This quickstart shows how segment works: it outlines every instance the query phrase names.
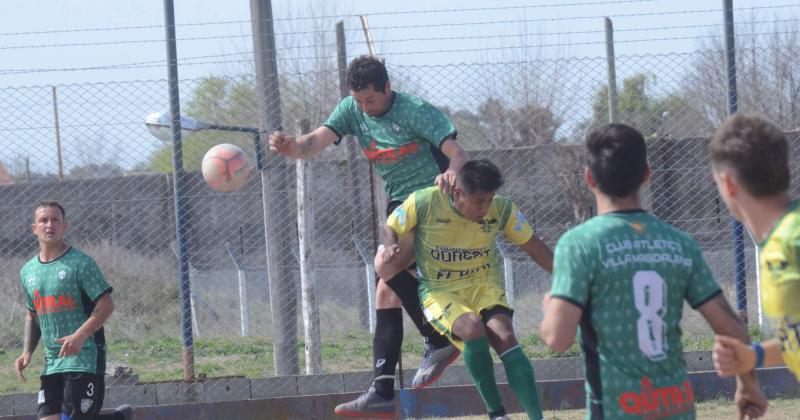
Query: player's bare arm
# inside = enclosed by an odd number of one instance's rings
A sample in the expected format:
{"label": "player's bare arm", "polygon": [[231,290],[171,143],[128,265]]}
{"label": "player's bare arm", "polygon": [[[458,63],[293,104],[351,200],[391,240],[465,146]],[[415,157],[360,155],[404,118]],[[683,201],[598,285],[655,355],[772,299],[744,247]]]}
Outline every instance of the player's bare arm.
{"label": "player's bare arm", "polygon": [[20,380],[24,381],[25,378],[22,372],[30,363],[32,355],[41,337],[41,331],[37,316],[34,312],[27,311],[24,330],[24,342],[22,355],[16,359],[15,364],[17,374]]}
{"label": "player's bare arm", "polygon": [[391,279],[399,272],[404,269],[397,261],[400,254],[399,238],[396,232],[390,226],[383,225],[381,232],[381,242],[383,247],[376,255],[374,263],[376,272],[381,279]]}
{"label": "player's bare arm", "polygon": [[94,310],[86,321],[72,334],[68,336],[57,338],[56,342],[63,345],[59,353],[59,357],[64,357],[76,354],[81,350],[86,339],[100,329],[113,312],[114,308],[113,300],[108,292],[97,300]]}
{"label": "player's bare arm", "polygon": [[534,235],[533,235],[530,240],[520,246],[540,267],[549,273],[552,273],[553,265],[553,252],[543,241]]}
{"label": "player's bare arm", "polygon": [[[697,309],[710,325],[715,334],[733,337],[743,343],[749,343],[750,339],[745,325],[732,309],[723,295],[719,294],[699,307]],[[752,370],[737,375],[737,389],[735,399],[740,419],[746,415],[753,418],[763,415],[767,407],[767,399],[759,389],[757,380]]]}
{"label": "player's bare arm", "polygon": [[450,161],[448,168],[445,172],[439,175],[435,179],[435,184],[446,194],[450,194],[456,182],[456,175],[465,162],[469,160],[469,155],[452,137],[447,139],[442,143],[441,150],[447,156]]}
{"label": "player's bare arm", "polygon": [[542,308],[544,313],[544,318],[540,326],[540,334],[543,341],[553,350],[560,353],[567,351],[574,342],[578,327],[582,314],[582,308],[569,301],[557,297],[551,298],[549,292],[544,295]]}
{"label": "player's bare arm", "polygon": [[326,147],[338,140],[337,134],[327,126],[322,126],[309,133],[296,138],[279,131],[273,132],[270,136],[268,142],[271,151],[295,159],[309,159],[318,154]]}

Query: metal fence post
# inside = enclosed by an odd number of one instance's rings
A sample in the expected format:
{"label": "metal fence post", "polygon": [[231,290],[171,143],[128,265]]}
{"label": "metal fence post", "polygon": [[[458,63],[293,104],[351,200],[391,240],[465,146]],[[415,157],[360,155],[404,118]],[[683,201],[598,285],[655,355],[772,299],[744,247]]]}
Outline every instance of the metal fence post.
{"label": "metal fence post", "polygon": [[[726,62],[727,72],[727,112],[729,116],[735,114],[738,109],[738,98],[736,76],[735,44],[734,31],[733,0],[723,0],[725,27]],[[734,220],[732,227],[735,265],[736,291],[736,303],[739,316],[747,326],[748,321],[747,306],[746,271],[744,249],[744,226],[738,221]]]}
{"label": "metal fence post", "polygon": [[186,198],[185,173],[183,166],[183,151],[180,120],[180,107],[174,15],[174,6],[172,0],[164,0],[166,40],[168,65],[169,96],[173,145],[172,150],[172,160],[174,173],[173,184],[173,199],[175,211],[175,225],[177,249],[177,265],[180,284],[180,314],[183,344],[184,380],[195,379],[194,362],[191,297],[189,266],[188,228],[187,223],[188,207]]}
{"label": "metal fence post", "polygon": [[613,29],[612,21],[607,16],[605,19],[605,32],[606,44],[607,62],[608,84],[609,123],[619,123],[618,108],[618,103],[616,81],[615,56],[614,50]]}
{"label": "metal fence post", "polygon": [[[297,215],[299,247],[300,276],[305,347],[306,374],[322,374],[322,366],[319,309],[311,264],[314,242],[314,233],[315,226],[314,217],[313,170],[308,160],[296,160],[297,190]],[[299,122],[298,131],[304,134],[310,132],[310,121],[305,119]]]}

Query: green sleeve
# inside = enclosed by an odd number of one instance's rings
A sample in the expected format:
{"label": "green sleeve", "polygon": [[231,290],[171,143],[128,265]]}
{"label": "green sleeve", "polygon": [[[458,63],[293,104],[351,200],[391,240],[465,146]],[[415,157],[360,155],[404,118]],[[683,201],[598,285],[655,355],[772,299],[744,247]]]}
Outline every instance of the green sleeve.
{"label": "green sleeve", "polygon": [[455,135],[456,131],[455,127],[443,111],[424,101],[417,114],[415,128],[416,134],[440,149],[445,139],[449,138]]}
{"label": "green sleeve", "polygon": [[558,241],[554,253],[554,265],[552,281],[551,296],[562,298],[584,309],[588,303],[592,280],[590,275],[591,271],[587,261],[590,256],[584,247],[568,232]]}
{"label": "green sleeve", "polygon": [[697,308],[721,292],[719,285],[714,279],[709,267],[699,247],[696,242],[692,241],[688,244],[683,244],[690,247],[689,254],[692,260],[692,273],[685,292],[685,298],[692,308]]}
{"label": "green sleeve", "polygon": [[81,288],[92,301],[95,301],[105,293],[110,292],[112,288],[107,282],[101,271],[93,259],[86,257],[80,264],[78,280],[79,285]]}
{"label": "green sleeve", "polygon": [[33,303],[33,299],[29,292],[29,291],[25,284],[26,275],[25,274],[25,269],[23,268],[20,272],[20,283],[24,294],[25,300],[25,305],[28,310],[35,313],[35,307]]}
{"label": "green sleeve", "polygon": [[352,97],[347,97],[341,101],[329,116],[323,125],[334,131],[340,139],[346,135],[354,134],[354,129],[353,108],[355,105]]}

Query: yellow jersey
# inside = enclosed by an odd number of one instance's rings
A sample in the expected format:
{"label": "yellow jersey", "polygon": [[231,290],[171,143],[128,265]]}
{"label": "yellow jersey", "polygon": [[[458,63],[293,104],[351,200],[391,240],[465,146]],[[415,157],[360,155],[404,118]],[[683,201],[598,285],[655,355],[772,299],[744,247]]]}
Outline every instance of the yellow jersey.
{"label": "yellow jersey", "polygon": [[777,331],[781,344],[783,358],[786,365],[800,382],[800,261],[798,253],[800,249],[800,202],[795,202],[781,218],[767,237],[759,246],[760,250],[759,260],[761,277],[760,292],[764,314],[769,318],[771,327]]}
{"label": "yellow jersey", "polygon": [[488,281],[500,282],[499,263],[495,241],[500,234],[513,243],[519,245],[526,243],[533,235],[532,229],[520,211],[510,199],[496,194],[488,211],[480,222],[473,222],[463,217],[455,208],[449,197],[445,196],[437,186],[417,190],[409,196],[404,203],[396,208],[388,218],[387,225],[399,235],[413,232],[415,243],[415,251],[420,283],[420,295],[424,296],[430,291],[456,291]]}

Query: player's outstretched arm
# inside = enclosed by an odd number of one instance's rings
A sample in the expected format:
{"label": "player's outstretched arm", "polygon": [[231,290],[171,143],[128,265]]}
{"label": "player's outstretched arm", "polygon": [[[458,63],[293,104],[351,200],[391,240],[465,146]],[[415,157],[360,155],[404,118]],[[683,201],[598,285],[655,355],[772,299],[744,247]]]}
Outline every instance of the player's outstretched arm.
{"label": "player's outstretched arm", "polygon": [[[746,327],[742,321],[734,312],[723,295],[720,294],[701,305],[697,309],[710,325],[715,334],[732,337],[744,344],[750,342]],[[766,412],[767,406],[766,398],[760,389],[755,375],[751,370],[737,375],[737,388],[735,398],[739,419],[760,417]]]}
{"label": "player's outstretched arm", "polygon": [[552,273],[553,267],[553,252],[544,242],[534,235],[525,243],[519,246],[540,266],[540,267],[549,273]]}
{"label": "player's outstretched arm", "polygon": [[269,137],[268,142],[270,150],[276,153],[295,159],[308,159],[320,153],[324,148],[338,140],[338,135],[332,130],[326,126],[322,126],[309,133],[296,138],[279,131],[273,132]]}
{"label": "player's outstretched arm", "polygon": [[59,353],[59,357],[64,357],[76,354],[81,350],[86,339],[91,336],[98,330],[99,330],[114,311],[114,305],[110,293],[105,293],[99,298],[95,304],[95,308],[87,320],[72,334],[68,336],[58,338],[54,341],[62,345],[61,349]]}
{"label": "player's outstretched arm", "polygon": [[41,335],[41,331],[37,316],[34,312],[26,311],[25,329],[23,349],[22,355],[15,360],[15,366],[18,377],[21,381],[26,381],[23,372],[30,363],[32,355],[39,342]]}
{"label": "player's outstretched arm", "polygon": [[[713,351],[713,360],[715,369],[721,377],[727,377],[747,373],[756,368],[756,353],[753,347],[735,338],[723,335],[716,335]],[[779,339],[771,339],[760,343],[764,353],[764,358],[763,367],[769,367],[780,366],[784,365]]]}

